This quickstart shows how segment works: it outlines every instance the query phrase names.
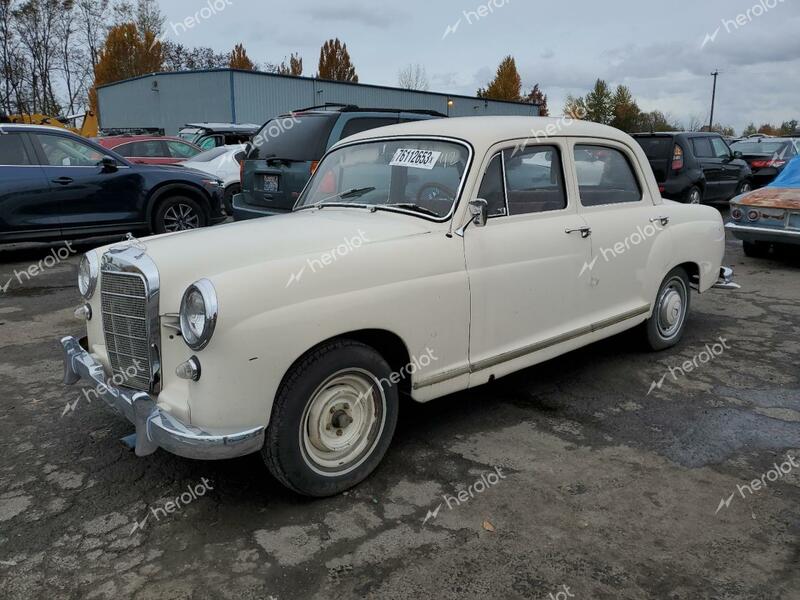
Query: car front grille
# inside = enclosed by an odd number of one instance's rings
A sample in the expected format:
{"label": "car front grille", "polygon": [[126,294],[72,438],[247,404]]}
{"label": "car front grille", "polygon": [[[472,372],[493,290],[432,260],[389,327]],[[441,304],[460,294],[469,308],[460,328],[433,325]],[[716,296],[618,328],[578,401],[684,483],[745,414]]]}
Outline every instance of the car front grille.
{"label": "car front grille", "polygon": [[101,290],[102,323],[107,350],[116,384],[135,389],[150,391],[152,379],[152,368],[150,358],[148,303],[148,292],[145,278],[140,274],[103,271],[101,278]]}

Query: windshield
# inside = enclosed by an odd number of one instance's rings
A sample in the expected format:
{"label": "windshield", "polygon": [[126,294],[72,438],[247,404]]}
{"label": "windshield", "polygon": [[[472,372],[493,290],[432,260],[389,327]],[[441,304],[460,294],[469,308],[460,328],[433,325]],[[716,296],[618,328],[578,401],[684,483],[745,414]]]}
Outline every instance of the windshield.
{"label": "windshield", "polygon": [[761,141],[757,142],[753,141],[741,141],[735,143],[731,146],[732,150],[741,152],[744,154],[779,154],[787,150],[789,145],[786,141]]}
{"label": "windshield", "polygon": [[313,205],[349,205],[374,207],[387,210],[408,211],[439,219],[447,218],[452,211],[468,165],[470,154],[466,147],[459,143],[420,139],[365,142],[344,147],[329,154],[318,167],[312,180],[296,205],[296,209],[308,208]]}

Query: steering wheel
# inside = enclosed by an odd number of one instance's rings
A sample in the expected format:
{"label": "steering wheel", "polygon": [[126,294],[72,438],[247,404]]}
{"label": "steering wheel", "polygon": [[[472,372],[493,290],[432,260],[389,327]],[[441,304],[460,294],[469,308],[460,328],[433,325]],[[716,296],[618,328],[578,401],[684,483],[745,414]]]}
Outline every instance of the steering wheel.
{"label": "steering wheel", "polygon": [[445,200],[449,202],[455,201],[456,191],[444,185],[437,183],[427,183],[421,186],[417,194],[417,203],[422,205],[422,203],[440,200]]}

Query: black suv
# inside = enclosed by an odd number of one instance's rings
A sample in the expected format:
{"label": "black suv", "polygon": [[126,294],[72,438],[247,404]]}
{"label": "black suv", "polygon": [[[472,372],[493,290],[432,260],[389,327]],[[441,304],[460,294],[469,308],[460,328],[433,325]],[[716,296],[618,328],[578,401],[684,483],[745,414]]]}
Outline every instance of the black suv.
{"label": "black suv", "polygon": [[268,121],[253,139],[241,170],[242,192],[233,197],[233,214],[236,221],[291,212],[300,193],[312,175],[319,161],[328,149],[343,138],[371,129],[406,122],[446,117],[435,111],[362,108],[351,105],[329,104],[297,110]]}
{"label": "black suv", "polygon": [[86,139],[62,129],[35,125],[1,125],[0,130],[0,242],[45,241],[129,232],[160,233],[190,229],[220,222],[226,218],[221,214],[222,182],[204,173],[182,167],[132,164],[121,156]]}
{"label": "black suv", "polygon": [[725,201],[752,189],[752,173],[750,167],[740,154],[732,150],[721,136],[715,133],[691,132],[667,132],[663,133],[640,133],[633,136],[642,147],[649,160],[663,197],[687,203],[700,203],[704,201]]}

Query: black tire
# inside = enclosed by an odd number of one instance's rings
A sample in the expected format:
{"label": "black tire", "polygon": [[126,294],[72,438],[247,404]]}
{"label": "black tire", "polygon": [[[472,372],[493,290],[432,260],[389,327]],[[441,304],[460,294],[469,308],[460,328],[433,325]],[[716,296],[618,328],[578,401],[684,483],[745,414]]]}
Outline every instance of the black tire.
{"label": "black tire", "polygon": [[233,184],[225,189],[223,201],[223,207],[226,215],[231,216],[233,215],[233,208],[232,204],[233,200],[233,196],[241,192],[241,186],[238,184]]}
{"label": "black tire", "polygon": [[763,258],[768,256],[769,252],[769,246],[770,245],[758,242],[751,242],[743,241],[743,251],[746,256],[752,258]]}
{"label": "black tire", "polygon": [[208,222],[208,215],[198,202],[188,196],[169,196],[159,204],[153,219],[153,231],[158,234],[176,231],[180,231],[204,227]]}
{"label": "black tire", "polygon": [[[277,393],[261,455],[267,466],[276,479],[299,494],[315,497],[325,497],[338,494],[356,485],[368,477],[381,461],[391,442],[397,422],[399,400],[397,386],[390,381],[391,368],[381,355],[372,348],[356,341],[343,339],[323,344],[300,359],[288,374]],[[323,461],[329,458],[334,463],[341,460],[326,448],[321,449],[323,437],[331,442],[352,440],[354,435],[360,436],[341,450],[354,453],[352,459],[337,463],[344,466],[327,466]],[[349,376],[367,386],[367,393],[353,394],[358,387],[351,388],[339,382]],[[351,422],[342,424],[343,413],[349,409]],[[366,416],[370,409],[374,410],[374,421]],[[368,392],[371,398],[362,404]],[[349,426],[361,424],[348,432]],[[356,452],[362,444],[364,449]]]}
{"label": "black tire", "polygon": [[[690,281],[686,271],[681,267],[677,267],[668,273],[660,287],[655,301],[652,315],[645,323],[643,327],[647,344],[652,351],[660,351],[674,346],[679,343],[683,335],[690,306],[691,298]],[[678,294],[678,298],[673,297],[674,292]]]}
{"label": "black tire", "polygon": [[688,189],[684,195],[684,202],[688,204],[701,204],[703,200],[703,193],[701,189],[697,186],[693,186]]}
{"label": "black tire", "polygon": [[740,183],[738,187],[735,195],[738,196],[749,192],[753,190],[752,182],[748,180],[745,180]]}

